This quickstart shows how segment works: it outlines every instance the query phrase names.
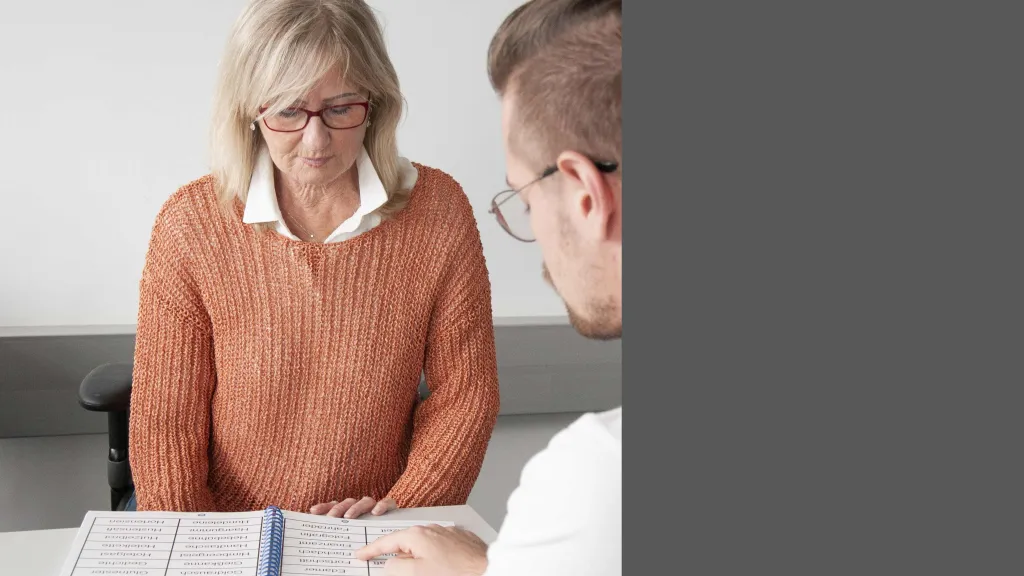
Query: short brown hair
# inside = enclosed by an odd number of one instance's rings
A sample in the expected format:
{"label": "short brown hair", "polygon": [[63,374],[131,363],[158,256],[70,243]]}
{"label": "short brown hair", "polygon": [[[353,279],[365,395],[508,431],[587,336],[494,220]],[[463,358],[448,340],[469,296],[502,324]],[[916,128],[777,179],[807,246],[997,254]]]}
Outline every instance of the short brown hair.
{"label": "short brown hair", "polygon": [[518,8],[506,18],[491,41],[488,57],[488,73],[493,87],[499,94],[514,93],[516,121],[510,139],[525,157],[538,164],[553,162],[561,151],[570,150],[589,155],[596,160],[621,162],[622,23],[621,0],[532,0]]}

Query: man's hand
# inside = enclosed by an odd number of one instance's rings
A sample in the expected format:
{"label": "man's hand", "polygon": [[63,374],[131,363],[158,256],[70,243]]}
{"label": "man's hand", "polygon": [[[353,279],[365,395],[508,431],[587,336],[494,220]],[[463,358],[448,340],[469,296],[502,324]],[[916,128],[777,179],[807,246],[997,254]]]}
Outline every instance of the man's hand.
{"label": "man's hand", "polygon": [[385,563],[385,576],[481,576],[487,569],[487,545],[473,533],[459,528],[430,525],[413,527],[381,537],[356,552],[357,559],[365,561],[387,554],[398,554]]}
{"label": "man's hand", "polygon": [[334,501],[315,505],[310,510],[311,514],[333,517],[344,517],[350,519],[356,518],[368,512],[376,516],[382,515],[389,511],[397,509],[397,502],[391,498],[385,498],[378,502],[369,497],[365,497],[358,501],[354,498],[349,498],[341,502]]}

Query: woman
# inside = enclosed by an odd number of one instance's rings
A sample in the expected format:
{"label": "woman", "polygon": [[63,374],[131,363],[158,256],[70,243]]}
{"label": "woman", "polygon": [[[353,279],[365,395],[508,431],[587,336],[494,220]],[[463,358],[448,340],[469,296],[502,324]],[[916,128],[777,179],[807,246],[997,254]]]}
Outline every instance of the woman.
{"label": "woman", "polygon": [[[154,226],[141,282],[129,448],[139,510],[240,511],[273,506],[352,517],[397,507],[464,504],[478,474],[498,409],[498,388],[488,274],[472,209],[459,184],[444,172],[402,159],[397,155],[396,132],[403,102],[380,28],[368,6],[360,0],[255,0],[241,16],[228,43],[215,104],[212,173],[181,188],[163,206]],[[418,383],[424,371],[431,394],[418,404]]]}

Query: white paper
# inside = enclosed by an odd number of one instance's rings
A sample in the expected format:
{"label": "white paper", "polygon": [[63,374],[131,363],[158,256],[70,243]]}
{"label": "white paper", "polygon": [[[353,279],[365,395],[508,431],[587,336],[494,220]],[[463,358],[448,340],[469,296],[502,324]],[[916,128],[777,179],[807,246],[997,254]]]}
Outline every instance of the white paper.
{"label": "white paper", "polygon": [[303,576],[308,575],[331,576],[382,576],[387,557],[379,557],[368,562],[357,560],[354,552],[383,535],[414,526],[433,524],[444,526],[455,526],[451,521],[408,521],[373,518],[352,520],[283,511],[285,529],[281,576]]}
{"label": "white paper", "polygon": [[[104,512],[91,511],[86,514],[59,576],[258,576],[260,544],[264,528],[264,511],[231,513]],[[315,575],[322,576],[381,576],[387,556],[363,562],[355,559],[355,551],[385,534],[417,525],[435,524],[453,527],[452,521],[411,521],[374,519],[342,519],[283,511],[284,531],[281,576]]]}
{"label": "white paper", "polygon": [[101,512],[91,511],[86,514],[59,576],[188,576],[200,573],[204,576],[257,576],[259,549],[264,512],[229,513]]}

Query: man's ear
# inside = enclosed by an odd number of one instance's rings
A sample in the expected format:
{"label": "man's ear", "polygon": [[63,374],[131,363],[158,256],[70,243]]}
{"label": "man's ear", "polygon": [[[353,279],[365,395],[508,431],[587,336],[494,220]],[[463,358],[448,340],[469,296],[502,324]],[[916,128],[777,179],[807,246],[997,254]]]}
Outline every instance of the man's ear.
{"label": "man's ear", "polygon": [[614,191],[610,185],[606,175],[599,170],[589,158],[577,152],[565,151],[558,156],[556,165],[571,190],[567,199],[569,215],[581,232],[601,241],[609,239],[613,234],[613,225],[619,208]]}

